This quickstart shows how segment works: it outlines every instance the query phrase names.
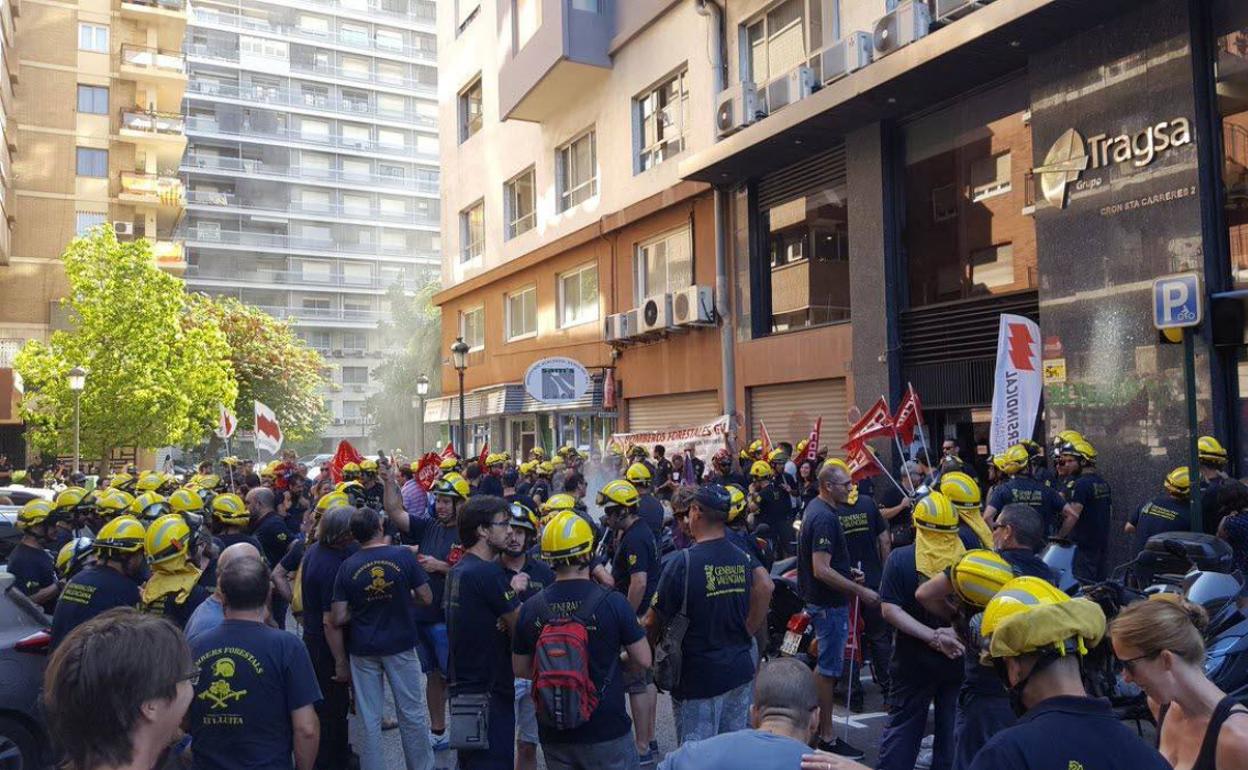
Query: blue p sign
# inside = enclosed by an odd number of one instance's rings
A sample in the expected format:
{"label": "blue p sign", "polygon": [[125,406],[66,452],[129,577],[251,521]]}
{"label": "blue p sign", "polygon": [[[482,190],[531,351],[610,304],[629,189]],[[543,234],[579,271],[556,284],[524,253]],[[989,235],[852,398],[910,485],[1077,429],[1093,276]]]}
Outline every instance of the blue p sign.
{"label": "blue p sign", "polygon": [[1157,329],[1180,328],[1196,326],[1201,323],[1203,316],[1203,308],[1199,276],[1193,273],[1158,278],[1153,283],[1154,324]]}

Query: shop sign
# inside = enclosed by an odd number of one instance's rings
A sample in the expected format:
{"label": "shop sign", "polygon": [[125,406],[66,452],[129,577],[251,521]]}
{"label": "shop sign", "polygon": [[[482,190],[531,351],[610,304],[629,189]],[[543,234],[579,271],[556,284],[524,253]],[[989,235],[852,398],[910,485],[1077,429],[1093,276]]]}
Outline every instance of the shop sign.
{"label": "shop sign", "polygon": [[[1046,154],[1043,165],[1032,170],[1039,175],[1041,190],[1046,200],[1055,208],[1066,208],[1068,186],[1078,183],[1083,172],[1130,162],[1135,168],[1143,168],[1167,151],[1193,142],[1190,121],[1182,116],[1151,125],[1132,135],[1124,133],[1114,136],[1102,133],[1085,139],[1077,129],[1070,128],[1059,137]],[[1099,181],[1089,186],[1099,186]]]}
{"label": "shop sign", "polygon": [[525,390],[530,397],[542,403],[559,405],[575,402],[582,398],[589,389],[590,381],[589,373],[583,365],[572,359],[560,357],[552,357],[539,360],[530,366],[526,372],[524,379]]}

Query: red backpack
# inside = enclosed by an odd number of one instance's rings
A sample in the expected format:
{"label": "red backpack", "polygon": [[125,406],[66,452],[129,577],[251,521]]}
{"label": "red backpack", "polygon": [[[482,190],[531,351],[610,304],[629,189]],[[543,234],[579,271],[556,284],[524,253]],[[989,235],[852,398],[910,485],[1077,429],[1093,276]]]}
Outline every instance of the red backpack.
{"label": "red backpack", "polygon": [[599,702],[599,691],[589,673],[589,649],[587,625],[610,591],[601,588],[599,594],[584,601],[575,613],[569,616],[554,617],[551,608],[544,595],[538,593],[538,617],[543,625],[535,645],[532,693],[538,721],[547,727],[558,730],[571,730],[587,724]]}

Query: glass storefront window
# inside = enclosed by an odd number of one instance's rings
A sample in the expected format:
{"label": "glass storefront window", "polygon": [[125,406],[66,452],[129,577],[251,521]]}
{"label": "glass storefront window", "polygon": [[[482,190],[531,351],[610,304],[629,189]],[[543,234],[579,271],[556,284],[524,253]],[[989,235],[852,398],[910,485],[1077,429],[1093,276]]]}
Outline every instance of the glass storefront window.
{"label": "glass storefront window", "polygon": [[909,299],[912,307],[1035,288],[1037,281],[1034,221],[1028,213],[1025,174],[1032,158],[1031,133],[1027,110],[1028,89],[1025,82],[1013,80],[908,123],[904,128],[905,154],[905,215],[904,244],[908,261]]}
{"label": "glass storefront window", "polygon": [[770,274],[770,299],[771,333],[850,320],[848,219],[846,186],[842,180],[835,186],[774,205],[762,212],[761,225],[767,238],[766,253]]}

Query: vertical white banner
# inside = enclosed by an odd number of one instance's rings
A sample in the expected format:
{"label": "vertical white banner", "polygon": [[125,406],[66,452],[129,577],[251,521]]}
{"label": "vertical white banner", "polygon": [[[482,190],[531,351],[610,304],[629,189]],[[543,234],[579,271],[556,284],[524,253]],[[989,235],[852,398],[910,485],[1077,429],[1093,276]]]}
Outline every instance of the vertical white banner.
{"label": "vertical white banner", "polygon": [[992,406],[992,420],[990,438],[990,451],[996,454],[1032,436],[1043,390],[1040,329],[1036,323],[1022,316],[1002,314],[1000,320]]}
{"label": "vertical white banner", "polygon": [[254,439],[257,450],[264,450],[275,455],[281,448],[283,441],[283,435],[274,411],[259,401],[255,401],[255,434]]}

